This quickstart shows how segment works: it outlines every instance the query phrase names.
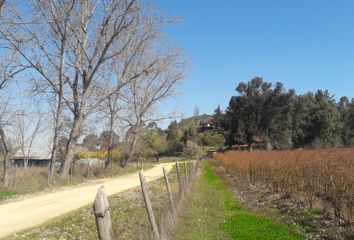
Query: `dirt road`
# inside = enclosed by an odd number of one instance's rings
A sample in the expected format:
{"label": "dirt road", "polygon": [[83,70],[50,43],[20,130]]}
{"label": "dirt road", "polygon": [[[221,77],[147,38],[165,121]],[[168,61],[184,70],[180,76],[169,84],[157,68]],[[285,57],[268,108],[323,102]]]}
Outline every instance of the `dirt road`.
{"label": "dirt road", "polygon": [[[89,184],[82,186],[78,186],[56,191],[53,193],[48,193],[19,201],[0,205],[0,238],[2,238],[25,229],[34,227],[43,223],[44,223],[50,219],[92,203],[95,197],[97,190],[100,186],[104,185],[106,190],[107,195],[112,195],[140,185],[138,173],[134,173],[115,178],[96,180]],[[152,169],[145,171],[146,180],[150,181],[163,176],[162,167],[165,164],[169,171],[172,167],[173,163],[155,165]]]}

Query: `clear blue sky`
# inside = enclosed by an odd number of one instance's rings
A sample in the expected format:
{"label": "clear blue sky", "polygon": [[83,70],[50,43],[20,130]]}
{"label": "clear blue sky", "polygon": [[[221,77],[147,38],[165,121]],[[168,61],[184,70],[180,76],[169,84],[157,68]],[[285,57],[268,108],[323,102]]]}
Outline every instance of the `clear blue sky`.
{"label": "clear blue sky", "polygon": [[188,77],[181,87],[182,96],[176,97],[180,108],[188,115],[192,115],[194,106],[198,105],[201,113],[212,113],[216,106],[221,105],[225,109],[231,96],[235,94],[235,86],[242,81],[247,81],[256,76],[260,76],[270,82],[283,82],[286,88],[294,88],[299,93],[321,89],[327,89],[338,99],[342,96],[354,97],[354,0],[221,0],[217,1],[205,0],[159,0],[159,9],[163,10],[167,15],[180,17],[181,22],[168,28],[168,36],[185,50],[191,59],[192,66],[188,73]]}

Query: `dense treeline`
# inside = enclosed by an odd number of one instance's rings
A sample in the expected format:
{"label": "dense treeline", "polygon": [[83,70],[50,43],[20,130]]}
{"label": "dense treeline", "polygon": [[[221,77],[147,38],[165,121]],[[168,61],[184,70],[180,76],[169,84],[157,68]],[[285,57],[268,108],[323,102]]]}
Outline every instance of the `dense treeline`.
{"label": "dense treeline", "polygon": [[329,92],[320,90],[314,93],[309,92],[302,95],[297,95],[293,89],[286,90],[281,82],[273,85],[256,76],[250,82],[246,83],[241,82],[236,89],[237,95],[231,97],[230,101],[225,113],[221,113],[220,108],[215,111],[214,118],[218,128],[223,131],[226,145],[230,146],[236,144],[253,144],[255,136],[263,140],[261,144],[264,148],[272,149],[307,148],[342,146],[349,146],[354,144],[354,100],[343,96],[338,103]]}
{"label": "dense treeline", "polygon": [[[162,129],[154,122],[144,125],[139,129],[140,133],[134,155],[135,159],[155,159],[162,156],[172,156],[183,155],[193,157],[201,153],[201,147],[207,148],[210,147],[217,148],[223,146],[224,140],[223,136],[213,130],[205,130],[200,126],[213,117],[205,115],[203,116],[193,117],[184,119],[179,123],[175,120],[170,123],[166,130]],[[107,150],[113,143],[114,154],[113,161],[122,161],[129,156],[128,149],[126,145],[130,143],[131,133],[129,129],[123,140],[119,140],[120,138],[116,132],[109,133],[106,129],[99,135],[93,132],[86,135],[83,140],[75,155],[77,159],[89,156],[102,159],[107,158]],[[60,138],[61,142],[64,148],[68,140],[67,138]],[[109,136],[115,136],[112,142]]]}

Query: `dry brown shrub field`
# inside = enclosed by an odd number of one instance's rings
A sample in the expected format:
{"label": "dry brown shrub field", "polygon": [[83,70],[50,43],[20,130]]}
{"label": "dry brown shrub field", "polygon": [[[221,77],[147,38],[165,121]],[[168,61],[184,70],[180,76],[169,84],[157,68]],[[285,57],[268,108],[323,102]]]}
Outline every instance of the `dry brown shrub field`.
{"label": "dry brown shrub field", "polygon": [[269,189],[286,197],[297,198],[307,203],[309,207],[319,207],[323,208],[329,213],[333,213],[340,223],[350,225],[354,224],[354,148],[337,149],[304,150],[274,151],[256,151],[250,152],[242,151],[231,151],[214,153],[214,158],[222,162],[225,168],[245,180],[265,184]]}

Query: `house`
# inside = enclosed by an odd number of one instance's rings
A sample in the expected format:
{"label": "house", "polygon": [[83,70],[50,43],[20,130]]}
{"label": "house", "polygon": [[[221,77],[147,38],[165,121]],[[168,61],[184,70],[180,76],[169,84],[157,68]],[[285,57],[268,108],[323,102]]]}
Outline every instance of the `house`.
{"label": "house", "polygon": [[234,150],[241,150],[239,151],[246,150],[251,150],[249,151],[256,149],[261,149],[264,142],[264,140],[259,136],[254,136],[252,139],[252,143],[250,144],[243,143],[241,144],[235,144],[231,146],[231,149]]}
{"label": "house", "polygon": [[40,150],[33,150],[29,151],[24,151],[25,153],[27,152],[30,154],[23,154],[23,152],[22,151],[18,151],[12,158],[13,163],[17,165],[18,166],[45,166],[49,164],[51,156],[51,154]]}
{"label": "house", "polygon": [[199,125],[198,130],[199,132],[203,132],[213,130],[215,129],[215,124],[213,120],[210,120],[206,122],[200,122]]}

